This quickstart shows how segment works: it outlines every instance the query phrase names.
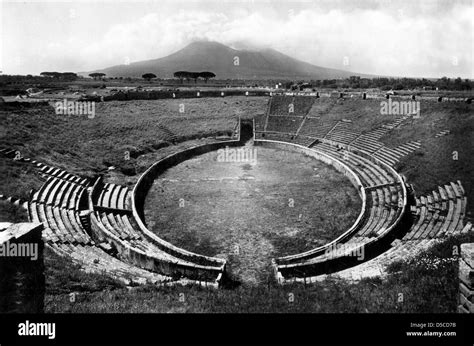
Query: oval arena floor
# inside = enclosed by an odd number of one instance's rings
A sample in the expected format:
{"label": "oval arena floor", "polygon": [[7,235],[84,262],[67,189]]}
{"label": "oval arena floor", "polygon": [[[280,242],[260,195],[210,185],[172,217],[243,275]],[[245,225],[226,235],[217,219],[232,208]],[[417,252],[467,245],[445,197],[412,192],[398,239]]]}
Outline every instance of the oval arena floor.
{"label": "oval arena floor", "polygon": [[[272,274],[271,258],[307,251],[325,244],[336,238],[352,225],[360,211],[361,202],[356,190],[344,176],[332,167],[310,157],[290,151],[254,146],[249,142],[245,147],[229,148],[226,161],[224,149],[207,153],[185,161],[169,169],[157,178],[149,192],[145,205],[145,219],[148,227],[157,235],[179,247],[209,256],[217,256],[228,259],[227,270],[234,279],[245,284],[267,283]],[[249,155],[237,155],[240,148]],[[236,157],[230,156],[233,150]]]}

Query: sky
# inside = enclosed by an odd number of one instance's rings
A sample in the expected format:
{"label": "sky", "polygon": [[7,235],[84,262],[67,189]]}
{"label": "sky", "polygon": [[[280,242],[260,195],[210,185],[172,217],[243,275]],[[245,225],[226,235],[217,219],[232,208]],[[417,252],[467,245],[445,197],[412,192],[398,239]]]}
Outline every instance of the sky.
{"label": "sky", "polygon": [[44,71],[83,72],[131,62],[159,58],[170,54],[197,40],[216,41],[238,49],[272,48],[293,57],[316,65],[367,74],[432,78],[449,77],[474,78],[474,13],[472,0],[375,0],[359,1],[337,0],[166,0],[36,1],[32,0],[22,1],[0,0],[0,69],[3,74],[38,74]]}

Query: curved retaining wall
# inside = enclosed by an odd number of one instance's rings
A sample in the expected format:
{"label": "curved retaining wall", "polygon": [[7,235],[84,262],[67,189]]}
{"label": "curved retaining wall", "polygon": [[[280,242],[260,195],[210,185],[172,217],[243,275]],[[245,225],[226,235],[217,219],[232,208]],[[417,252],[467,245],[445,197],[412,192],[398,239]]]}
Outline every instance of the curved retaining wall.
{"label": "curved retaining wall", "polygon": [[[91,229],[97,239],[105,239],[114,248],[117,253],[119,258],[140,268],[175,278],[187,278],[199,281],[204,281],[218,284],[222,277],[223,265],[213,267],[209,266],[203,266],[191,263],[185,263],[157,257],[133,247],[108,231],[104,225],[100,222],[94,212],[90,214]],[[92,193],[88,194],[90,210],[93,210],[93,201],[92,196],[96,194],[95,190],[100,184],[100,177],[93,186]]]}
{"label": "curved retaining wall", "polygon": [[361,210],[354,224],[344,233],[329,243],[317,248],[298,254],[281,257],[274,260],[276,264],[290,263],[305,258],[318,256],[324,253],[329,248],[349,238],[356,232],[363,221],[366,211],[367,199],[365,190],[359,178],[355,172],[342,162],[322,152],[296,144],[269,140],[259,140],[254,141],[256,143],[279,149],[292,149],[330,165],[349,179],[358,192],[362,200],[362,205]]}
{"label": "curved retaining wall", "polygon": [[[332,255],[328,256],[322,256],[319,258],[314,258],[297,263],[285,264],[279,265],[274,261],[275,274],[279,283],[283,283],[288,281],[301,281],[295,277],[309,277],[340,270],[360,263],[357,257],[350,255],[354,253],[364,253],[365,258],[369,258],[374,257],[387,247],[398,227],[401,223],[406,210],[407,202],[407,193],[405,184],[401,176],[390,166],[373,157],[365,151],[337,143],[338,146],[342,146],[350,151],[367,158],[372,162],[385,168],[394,175],[401,184],[403,195],[403,206],[394,223],[378,236],[361,245],[355,247],[337,256]],[[315,149],[311,149],[297,144],[266,140],[258,140],[258,142],[270,142],[291,145],[306,152],[306,150],[317,152]],[[285,279],[285,276],[293,277],[292,280]],[[336,243],[331,242],[332,246]],[[321,154],[327,155],[318,151]],[[332,160],[337,160],[331,157]]]}
{"label": "curved retaining wall", "polygon": [[241,144],[240,140],[218,142],[195,146],[177,153],[172,154],[162,159],[155,163],[144,172],[137,182],[132,191],[132,196],[131,200],[132,212],[136,222],[140,230],[147,240],[151,242],[162,250],[180,259],[195,263],[202,265],[225,266],[226,261],[219,258],[205,256],[194,253],[175,246],[168,242],[162,239],[152,232],[148,230],[144,222],[144,204],[147,194],[155,179],[167,169],[195,156],[226,147],[239,146]]}

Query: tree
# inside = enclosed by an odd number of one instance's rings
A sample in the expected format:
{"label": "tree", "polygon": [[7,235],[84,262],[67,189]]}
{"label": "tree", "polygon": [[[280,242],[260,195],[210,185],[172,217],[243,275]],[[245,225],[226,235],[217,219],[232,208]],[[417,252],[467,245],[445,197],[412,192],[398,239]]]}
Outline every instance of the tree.
{"label": "tree", "polygon": [[207,81],[211,78],[215,78],[216,76],[213,72],[205,71],[199,73],[199,77],[203,78],[207,84]]}
{"label": "tree", "polygon": [[40,75],[44,77],[59,79],[69,80],[73,80],[77,79],[77,74],[72,72],[62,72],[64,73],[56,72],[41,72]]}
{"label": "tree", "polygon": [[188,79],[189,77],[189,72],[185,71],[176,71],[178,72],[174,72],[173,76],[176,78],[179,78],[181,81],[182,84],[184,79]]}
{"label": "tree", "polygon": [[154,74],[152,73],[147,73],[143,75],[142,74],[142,78],[143,78],[148,81],[151,81],[149,80],[153,79],[158,77]]}
{"label": "tree", "polygon": [[189,78],[194,79],[195,83],[197,83],[197,79],[201,77],[201,74],[198,72],[189,72]]}
{"label": "tree", "polygon": [[103,77],[107,74],[101,73],[92,73],[88,75],[93,78],[95,80],[99,79],[103,79]]}
{"label": "tree", "polygon": [[59,78],[71,81],[74,80],[76,80],[78,76],[77,75],[76,73],[70,72],[65,72],[60,74]]}

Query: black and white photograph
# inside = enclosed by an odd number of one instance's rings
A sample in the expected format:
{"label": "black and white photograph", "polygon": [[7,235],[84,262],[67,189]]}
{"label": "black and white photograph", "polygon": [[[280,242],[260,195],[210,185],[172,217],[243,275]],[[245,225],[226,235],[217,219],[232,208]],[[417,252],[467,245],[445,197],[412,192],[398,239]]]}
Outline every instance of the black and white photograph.
{"label": "black and white photograph", "polygon": [[[166,343],[279,343],[317,342],[330,333],[328,325],[338,325],[327,343],[372,341],[382,333],[392,343],[474,345],[474,53],[474,3],[470,0],[72,0],[0,0],[0,345],[15,343],[36,344],[128,341],[127,328],[145,329],[138,318],[146,319],[150,326],[143,333],[133,332],[136,345],[163,333]],[[239,322],[260,333],[254,338],[226,330],[239,328]],[[91,330],[104,332],[95,340]],[[66,330],[84,331],[73,336]],[[178,322],[183,328],[170,332]],[[265,320],[274,328],[263,328]]]}

